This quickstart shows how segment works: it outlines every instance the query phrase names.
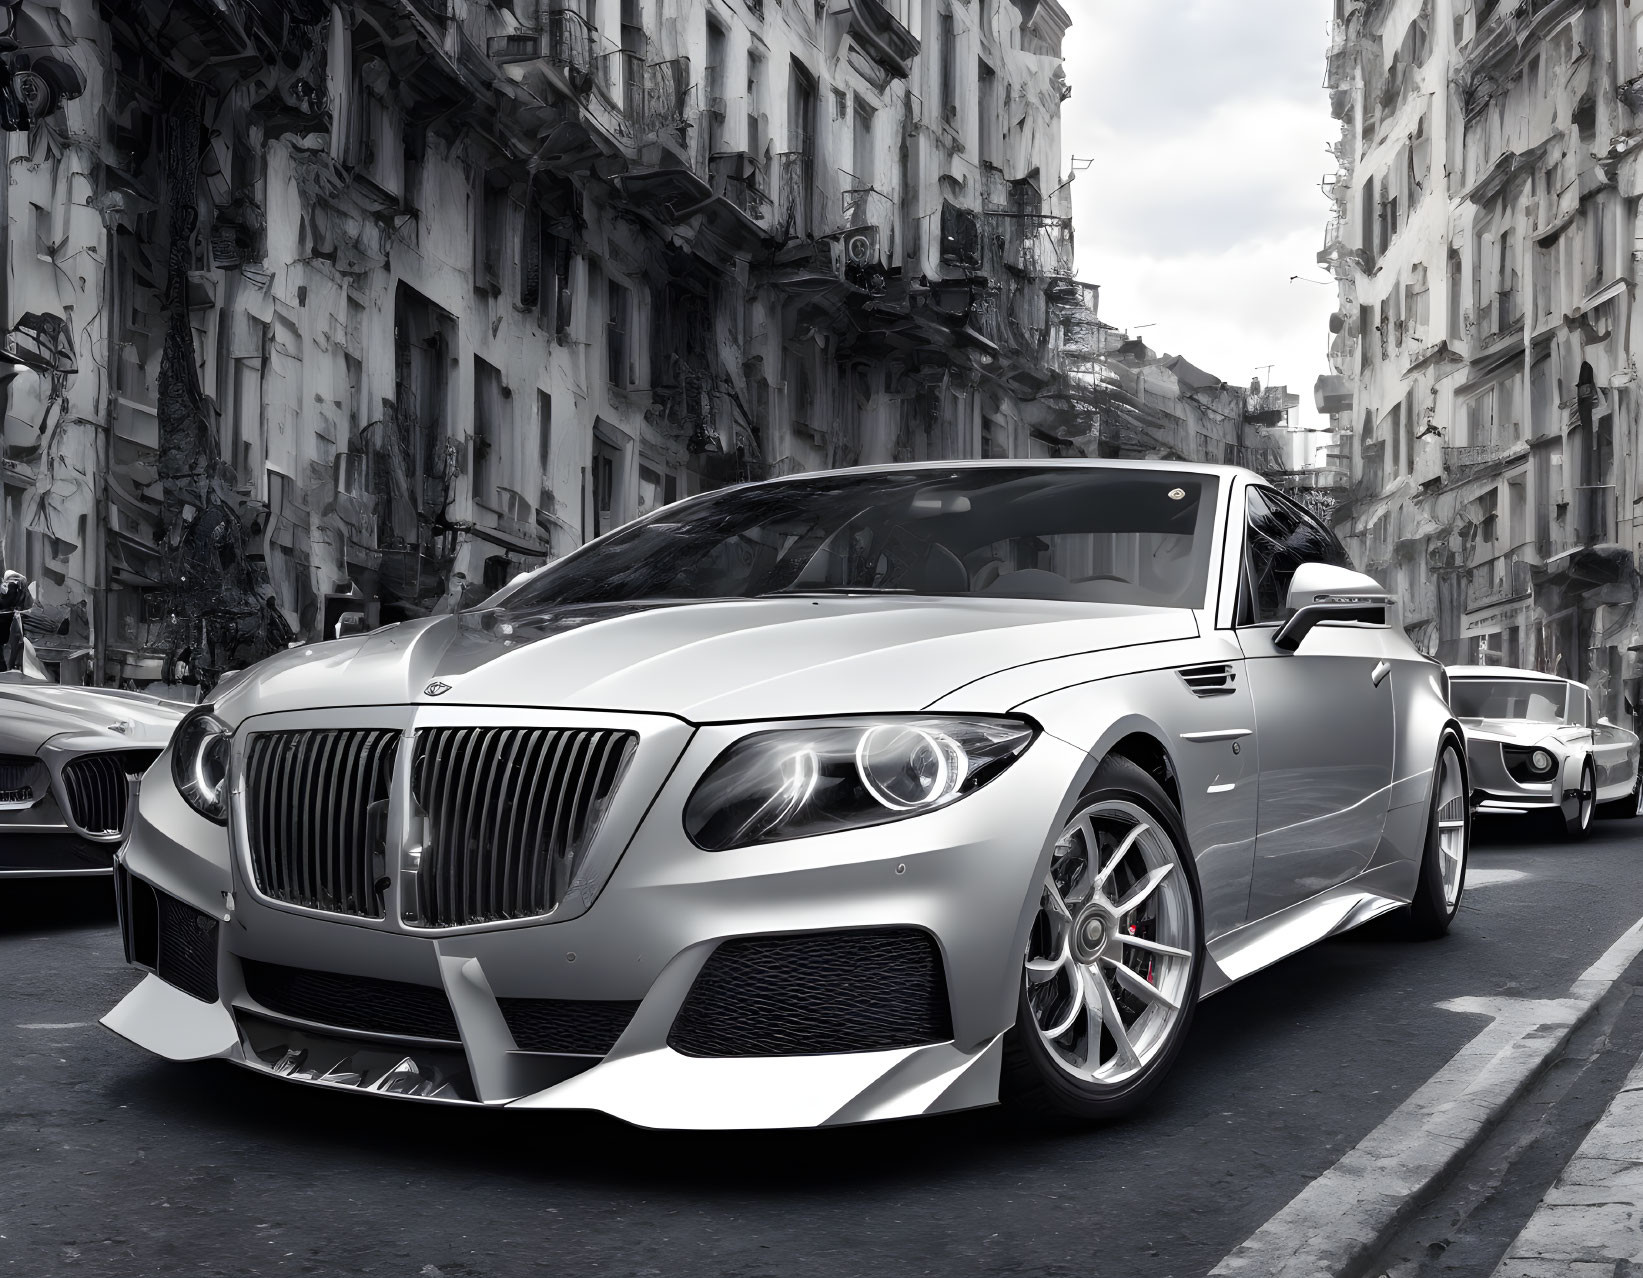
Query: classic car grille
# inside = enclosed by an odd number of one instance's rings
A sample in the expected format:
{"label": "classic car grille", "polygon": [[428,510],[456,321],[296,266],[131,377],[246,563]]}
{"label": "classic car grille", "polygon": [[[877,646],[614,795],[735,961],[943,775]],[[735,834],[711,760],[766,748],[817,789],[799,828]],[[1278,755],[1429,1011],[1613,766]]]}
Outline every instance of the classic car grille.
{"label": "classic car grille", "polygon": [[635,1002],[500,998],[498,1004],[518,1048],[525,1051],[602,1057],[609,1053],[640,1006]]}
{"label": "classic car grille", "polygon": [[246,822],[253,869],[258,889],[275,900],[364,918],[381,918],[387,871],[384,861],[388,793],[400,734],[391,728],[264,732],[252,736],[246,767]]}
{"label": "classic car grille", "polygon": [[953,1032],[942,960],[932,936],[918,929],[900,928],[731,939],[719,944],[704,966],[672,1025],[667,1042],[676,1050],[696,1057],[726,1057],[830,1054],[917,1046],[950,1040]]}
{"label": "classic car grille", "polygon": [[461,1038],[450,1003],[442,989],[410,983],[297,968],[246,959],[241,964],[247,994],[270,1012],[343,1030],[458,1043]]}
{"label": "classic car grille", "polygon": [[637,738],[631,732],[597,729],[458,727],[418,731],[413,762],[413,794],[428,823],[418,875],[416,901],[406,920],[422,926],[452,926],[547,915],[560,903]]}
{"label": "classic car grille", "polygon": [[128,750],[89,754],[70,760],[61,771],[70,813],[75,823],[85,832],[97,834],[113,834],[122,832],[129,791],[129,779],[142,776],[160,752],[149,750]]}

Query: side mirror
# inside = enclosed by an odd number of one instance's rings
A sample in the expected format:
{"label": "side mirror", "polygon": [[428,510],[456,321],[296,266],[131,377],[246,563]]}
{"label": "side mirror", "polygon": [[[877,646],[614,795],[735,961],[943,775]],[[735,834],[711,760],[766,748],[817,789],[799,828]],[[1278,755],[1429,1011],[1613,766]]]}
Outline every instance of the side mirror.
{"label": "side mirror", "polygon": [[334,628],[334,638],[341,639],[348,636],[366,632],[367,626],[366,617],[364,611],[350,611],[342,614],[338,619]]}
{"label": "side mirror", "polygon": [[1274,646],[1284,651],[1295,652],[1312,629],[1323,622],[1349,622],[1374,625],[1388,624],[1388,610],[1395,601],[1373,578],[1346,568],[1314,562],[1300,565],[1293,575],[1286,603],[1292,614],[1273,638]]}

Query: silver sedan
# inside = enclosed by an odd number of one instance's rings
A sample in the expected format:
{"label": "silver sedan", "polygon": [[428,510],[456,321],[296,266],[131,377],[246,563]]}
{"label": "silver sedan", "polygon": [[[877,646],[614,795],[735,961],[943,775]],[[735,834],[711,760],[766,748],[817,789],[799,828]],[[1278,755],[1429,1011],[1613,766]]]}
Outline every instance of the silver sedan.
{"label": "silver sedan", "polygon": [[1470,826],[1463,736],[1446,703],[1441,669],[1410,646],[1382,593],[1310,514],[1244,470],[1160,463],[997,463],[902,466],[800,476],[696,496],[608,534],[469,611],[287,651],[233,678],[179,727],[120,859],[119,894],[129,959],[145,976],[104,1022],[143,1048],[175,1060],[215,1058],[307,1085],[490,1107],[597,1109],[649,1127],[816,1127],[1010,1102],[1070,1116],[1108,1118],[1141,1102],[1181,1053],[1199,999],[1326,937],[1397,910],[1420,938],[1445,933],[1461,900]]}
{"label": "silver sedan", "polygon": [[1584,838],[1595,816],[1636,817],[1643,808],[1638,735],[1595,713],[1590,689],[1583,683],[1531,670],[1459,666],[1449,668],[1452,704],[1466,732],[1475,811],[1481,814],[1510,815],[1539,814],[1549,818],[1566,838]]}

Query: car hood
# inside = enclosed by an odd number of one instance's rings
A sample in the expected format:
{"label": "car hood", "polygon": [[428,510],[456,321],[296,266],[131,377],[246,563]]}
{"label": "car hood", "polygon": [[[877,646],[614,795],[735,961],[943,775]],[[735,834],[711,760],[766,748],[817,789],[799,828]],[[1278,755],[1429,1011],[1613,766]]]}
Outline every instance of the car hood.
{"label": "car hood", "polygon": [[1561,731],[1567,730],[1565,725],[1545,722],[1510,719],[1470,719],[1464,718],[1459,721],[1470,738],[1516,745],[1533,745],[1542,743]]}
{"label": "car hood", "polygon": [[1002,599],[987,600],[866,596],[799,596],[771,599],[562,608],[530,613],[484,612],[417,620],[347,639],[293,648],[241,673],[215,700],[220,714],[233,724],[255,714],[335,705],[430,704],[506,705],[664,713],[699,722],[917,710],[989,673],[1056,656],[1195,637],[1198,623],[1190,610]]}
{"label": "car hood", "polygon": [[33,753],[48,739],[66,734],[104,748],[163,746],[189,707],[142,694],[55,684],[8,675],[0,677],[0,753]]}

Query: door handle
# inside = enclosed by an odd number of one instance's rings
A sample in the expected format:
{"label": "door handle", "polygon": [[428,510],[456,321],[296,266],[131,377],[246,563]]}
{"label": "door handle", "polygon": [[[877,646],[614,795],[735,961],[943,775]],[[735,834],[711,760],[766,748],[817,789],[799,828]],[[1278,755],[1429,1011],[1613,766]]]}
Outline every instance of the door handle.
{"label": "door handle", "polygon": [[1377,687],[1382,683],[1391,670],[1391,664],[1383,659],[1375,667],[1371,676],[1372,684]]}

